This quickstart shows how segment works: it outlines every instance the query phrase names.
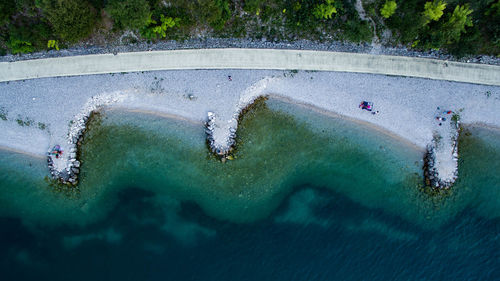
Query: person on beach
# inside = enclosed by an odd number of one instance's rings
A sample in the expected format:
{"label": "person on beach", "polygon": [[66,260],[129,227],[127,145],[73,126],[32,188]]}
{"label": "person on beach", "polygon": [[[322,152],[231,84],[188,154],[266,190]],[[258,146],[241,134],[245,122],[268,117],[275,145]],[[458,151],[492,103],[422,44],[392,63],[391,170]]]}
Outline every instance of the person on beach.
{"label": "person on beach", "polygon": [[232,81],[232,79],[231,75],[228,75],[228,80],[231,81]]}

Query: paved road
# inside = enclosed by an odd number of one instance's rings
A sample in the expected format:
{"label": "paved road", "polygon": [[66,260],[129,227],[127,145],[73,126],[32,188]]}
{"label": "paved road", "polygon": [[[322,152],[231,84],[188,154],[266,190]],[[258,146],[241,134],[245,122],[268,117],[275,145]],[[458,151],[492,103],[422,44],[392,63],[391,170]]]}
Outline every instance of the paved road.
{"label": "paved road", "polygon": [[12,62],[0,62],[0,82],[38,78],[141,71],[195,69],[276,69],[355,72],[416,77],[500,86],[500,66],[473,64],[409,57],[377,55],[320,51],[297,50],[254,49],[200,49],[196,50],[183,50],[139,52],[77,56],[31,60]]}

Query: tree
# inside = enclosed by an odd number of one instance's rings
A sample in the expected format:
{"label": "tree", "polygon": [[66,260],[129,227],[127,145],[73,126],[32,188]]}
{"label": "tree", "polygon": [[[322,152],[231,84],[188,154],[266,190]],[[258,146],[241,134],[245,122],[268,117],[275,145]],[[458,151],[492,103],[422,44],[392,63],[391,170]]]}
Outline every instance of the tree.
{"label": "tree", "polygon": [[422,15],[423,17],[424,23],[422,24],[426,25],[432,21],[437,21],[442,17],[444,9],[446,8],[446,3],[441,0],[436,0],[433,2],[426,2],[424,7],[424,11]]}
{"label": "tree", "polygon": [[385,18],[388,18],[392,16],[395,12],[397,8],[397,5],[395,1],[387,0],[386,1],[384,5],[380,10],[381,15]]}
{"label": "tree", "polygon": [[116,23],[118,27],[122,28],[135,29],[139,29],[147,25],[150,19],[151,15],[149,3],[145,0],[111,0],[106,7],[106,10]]}
{"label": "tree", "polygon": [[332,14],[337,13],[336,7],[332,4],[334,4],[334,0],[326,0],[326,3],[323,3],[319,5],[316,5],[313,11],[314,16],[318,19],[330,19],[332,18]]}
{"label": "tree", "polygon": [[39,5],[47,19],[48,19],[57,34],[64,40],[71,42],[76,42],[90,35],[91,32],[95,26],[96,20],[96,13],[93,7],[86,0],[40,0]]}
{"label": "tree", "polygon": [[473,12],[467,4],[462,6],[457,5],[453,13],[447,22],[443,26],[446,43],[449,44],[456,42],[460,40],[461,34],[466,32],[465,27],[472,27],[473,25],[471,18],[468,16]]}

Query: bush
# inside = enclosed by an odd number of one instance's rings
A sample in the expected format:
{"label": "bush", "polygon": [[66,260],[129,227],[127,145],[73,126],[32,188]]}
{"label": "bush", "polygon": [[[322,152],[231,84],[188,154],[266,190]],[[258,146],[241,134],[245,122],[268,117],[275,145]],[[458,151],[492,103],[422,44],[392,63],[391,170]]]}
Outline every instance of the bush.
{"label": "bush", "polygon": [[119,28],[132,29],[139,29],[147,25],[151,17],[151,13],[149,3],[145,0],[111,0],[106,7],[106,10],[113,19]]}
{"label": "bush", "polygon": [[323,3],[315,6],[313,12],[314,16],[318,19],[330,19],[332,18],[332,14],[337,13],[336,7],[332,4],[334,4],[334,0],[326,0],[326,3]]}
{"label": "bush", "polygon": [[189,17],[189,21],[195,22],[197,26],[208,26],[212,28],[216,31],[222,31],[227,21],[231,18],[232,14],[231,8],[229,0],[177,0],[174,4],[178,7],[182,7],[186,12]]}
{"label": "bush", "polygon": [[248,12],[253,14],[257,14],[266,3],[268,1],[264,0],[245,0],[244,3],[243,9]]}
{"label": "bush", "polygon": [[395,1],[388,1],[390,0],[386,1],[384,5],[381,9],[380,11],[381,15],[385,18],[388,18],[392,16],[395,12],[397,8],[397,5]]}
{"label": "bush", "polygon": [[70,42],[76,42],[90,35],[91,32],[95,26],[96,22],[96,11],[87,1],[83,0],[40,0],[40,6],[44,14],[52,25],[56,33],[64,40]]}
{"label": "bush", "polygon": [[26,17],[20,16],[16,21],[9,24],[8,29],[8,39],[6,44],[13,54],[21,53],[27,53],[46,48],[46,41],[51,35],[51,31],[49,26],[38,18]]}
{"label": "bush", "polygon": [[34,51],[35,50],[31,43],[27,41],[24,41],[17,38],[10,38],[8,42],[7,40],[7,45],[13,54],[26,53],[30,53]]}
{"label": "bush", "polygon": [[167,35],[167,30],[179,25],[181,19],[176,17],[177,18],[167,17],[161,14],[160,21],[160,25],[158,25],[157,21],[153,20],[154,19],[149,19],[147,28],[146,26],[141,30],[141,34],[147,39],[156,39],[159,37],[164,39]]}
{"label": "bush", "polygon": [[219,31],[223,29],[226,23],[231,17],[232,14],[230,9],[228,0],[215,0],[211,1],[204,1],[204,7],[201,7],[201,13],[205,13],[208,15],[212,15],[207,18],[208,23],[214,30]]}

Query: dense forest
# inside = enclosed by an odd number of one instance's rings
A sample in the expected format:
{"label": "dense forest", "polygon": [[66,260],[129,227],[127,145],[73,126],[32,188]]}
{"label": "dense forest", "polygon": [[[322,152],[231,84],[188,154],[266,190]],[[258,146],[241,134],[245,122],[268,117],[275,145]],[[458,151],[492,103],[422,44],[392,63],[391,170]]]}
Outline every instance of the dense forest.
{"label": "dense forest", "polygon": [[80,43],[102,45],[122,43],[133,43],[138,41],[181,40],[193,37],[223,37],[264,39],[272,41],[306,39],[324,42],[335,40],[354,42],[371,42],[375,39],[386,45],[395,46],[400,45],[419,50],[441,50],[457,56],[481,54],[500,56],[500,0],[362,0],[366,14],[371,20],[362,20],[355,5],[356,0],[0,0],[0,55],[34,52],[40,50],[65,48]]}

